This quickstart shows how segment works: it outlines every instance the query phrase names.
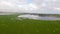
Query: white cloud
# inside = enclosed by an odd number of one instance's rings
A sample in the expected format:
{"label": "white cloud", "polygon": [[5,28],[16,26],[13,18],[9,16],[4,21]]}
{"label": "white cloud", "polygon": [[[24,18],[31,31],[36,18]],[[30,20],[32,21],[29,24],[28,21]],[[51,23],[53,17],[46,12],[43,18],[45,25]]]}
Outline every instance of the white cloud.
{"label": "white cloud", "polygon": [[[55,10],[59,10],[60,11],[60,9],[59,9],[60,8],[60,0],[32,0],[32,3],[27,3],[27,0],[0,0],[0,9],[4,9],[5,10],[5,9],[8,9],[9,10],[19,11],[19,12],[22,11],[22,12],[31,12],[32,11],[32,12],[37,12],[38,11],[38,12],[41,12],[42,11],[44,12],[45,11],[46,13],[49,13],[49,11],[52,13],[53,13],[54,11],[56,12]],[[54,8],[54,7],[57,7],[57,8]],[[58,8],[59,7],[59,8]]]}
{"label": "white cloud", "polygon": [[20,10],[28,11],[37,10],[38,10],[38,6],[35,5],[30,3],[31,4],[19,5],[18,6]]}
{"label": "white cloud", "polygon": [[56,8],[55,6],[54,10],[60,11],[60,8]]}

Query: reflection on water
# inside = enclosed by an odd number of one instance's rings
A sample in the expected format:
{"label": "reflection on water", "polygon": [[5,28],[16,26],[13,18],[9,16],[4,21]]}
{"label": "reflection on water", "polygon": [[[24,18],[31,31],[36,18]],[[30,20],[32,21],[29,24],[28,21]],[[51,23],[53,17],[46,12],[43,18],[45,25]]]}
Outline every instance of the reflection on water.
{"label": "reflection on water", "polygon": [[[20,18],[24,19],[28,18],[29,19],[41,20],[60,20],[60,17],[52,16],[47,16],[43,15],[45,16],[40,15],[42,16],[34,15],[30,15],[26,14],[28,15],[22,15],[18,16],[18,20]],[[10,13],[6,12],[8,13],[0,13],[0,15],[6,15],[17,14],[15,13]]]}
{"label": "reflection on water", "polygon": [[39,19],[42,20],[60,20],[60,18],[58,17],[53,17],[51,16],[47,17],[49,16],[41,17],[40,15]]}
{"label": "reflection on water", "polygon": [[32,15],[22,15],[18,16],[18,18],[25,19],[26,18],[30,19],[41,20],[60,20],[60,18],[55,16],[44,16]]}

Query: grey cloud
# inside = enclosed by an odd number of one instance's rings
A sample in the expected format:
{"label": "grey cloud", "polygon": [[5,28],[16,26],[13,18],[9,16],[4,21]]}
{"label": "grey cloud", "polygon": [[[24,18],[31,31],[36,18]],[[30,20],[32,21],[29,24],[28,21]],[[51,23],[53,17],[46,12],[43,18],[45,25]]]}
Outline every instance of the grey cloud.
{"label": "grey cloud", "polygon": [[43,5],[41,4],[45,3],[47,8],[52,7],[50,8],[55,7],[60,7],[60,0],[33,0],[33,3],[36,3],[38,5]]}
{"label": "grey cloud", "polygon": [[[60,0],[32,0],[32,4],[34,5],[35,3],[36,7],[38,7],[37,11],[36,9],[31,11],[30,8],[30,7],[33,8],[30,6],[29,5],[27,2],[27,0],[0,0],[0,5],[0,9],[4,9],[5,11],[5,9],[12,10],[12,8],[15,12],[17,9],[17,11],[28,12],[28,11],[31,12],[37,12],[38,10],[38,13],[55,13],[53,12],[57,13],[60,13],[59,11],[60,11],[60,10],[55,10],[54,8],[60,8]],[[10,6],[8,3],[8,5],[3,3],[2,5],[1,2],[3,2],[4,1],[10,3]],[[25,8],[29,8],[30,9],[25,11]],[[22,8],[21,6],[22,4]],[[25,5],[27,6],[24,6]],[[20,7],[19,8],[19,6],[20,6]],[[22,11],[22,9],[23,9],[23,10]],[[58,12],[56,12],[56,11],[57,11]]]}

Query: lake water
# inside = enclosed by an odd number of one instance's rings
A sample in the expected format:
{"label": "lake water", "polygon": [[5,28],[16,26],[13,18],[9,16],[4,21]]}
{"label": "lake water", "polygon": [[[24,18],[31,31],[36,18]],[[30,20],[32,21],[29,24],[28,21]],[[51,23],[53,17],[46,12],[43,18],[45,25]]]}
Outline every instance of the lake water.
{"label": "lake water", "polygon": [[49,16],[41,17],[41,16],[37,19],[42,20],[60,20],[60,18],[58,17],[51,17],[53,16],[47,17]]}
{"label": "lake water", "polygon": [[[39,16],[37,17],[37,16],[32,16],[30,15],[29,17],[28,15],[25,15],[28,16],[27,18],[35,19],[35,20],[60,20],[60,17],[55,17],[55,16]],[[0,13],[0,15],[9,15],[9,14],[14,14],[14,13]],[[23,16],[24,19],[24,16]],[[31,16],[31,17],[30,16]]]}
{"label": "lake water", "polygon": [[32,15],[21,15],[17,17],[20,18],[25,19],[25,18],[37,20],[60,20],[60,17],[52,16],[44,16]]}

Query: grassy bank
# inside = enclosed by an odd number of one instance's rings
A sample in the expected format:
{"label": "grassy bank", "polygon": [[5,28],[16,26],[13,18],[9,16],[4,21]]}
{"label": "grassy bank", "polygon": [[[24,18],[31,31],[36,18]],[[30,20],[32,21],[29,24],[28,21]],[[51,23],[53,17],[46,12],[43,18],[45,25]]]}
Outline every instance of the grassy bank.
{"label": "grassy bank", "polygon": [[4,15],[2,16],[1,14],[0,19],[0,34],[60,34],[60,21],[51,21],[39,20],[28,20],[30,19],[20,20],[16,19],[16,16],[10,15],[9,16],[5,15],[4,17]]}

